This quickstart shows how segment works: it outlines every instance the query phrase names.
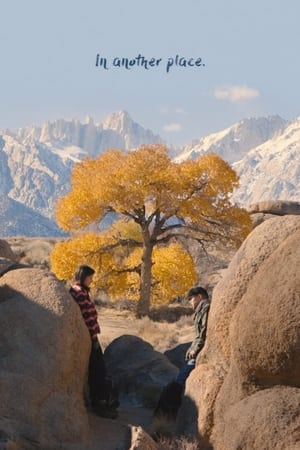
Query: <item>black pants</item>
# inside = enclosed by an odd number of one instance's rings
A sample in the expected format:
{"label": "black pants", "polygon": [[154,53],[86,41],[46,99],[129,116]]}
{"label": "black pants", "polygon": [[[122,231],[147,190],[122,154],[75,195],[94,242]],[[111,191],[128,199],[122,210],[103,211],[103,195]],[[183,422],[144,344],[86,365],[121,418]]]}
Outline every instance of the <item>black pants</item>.
{"label": "black pants", "polygon": [[159,398],[157,405],[154,411],[154,417],[164,416],[169,420],[176,420],[176,417],[182,402],[182,398],[184,390],[184,386],[179,384],[175,381],[172,381],[164,387]]}
{"label": "black pants", "polygon": [[89,361],[88,384],[89,384],[90,398],[92,403],[97,401],[106,399],[106,388],[105,384],[106,372],[103,354],[101,346],[96,349],[92,347]]}

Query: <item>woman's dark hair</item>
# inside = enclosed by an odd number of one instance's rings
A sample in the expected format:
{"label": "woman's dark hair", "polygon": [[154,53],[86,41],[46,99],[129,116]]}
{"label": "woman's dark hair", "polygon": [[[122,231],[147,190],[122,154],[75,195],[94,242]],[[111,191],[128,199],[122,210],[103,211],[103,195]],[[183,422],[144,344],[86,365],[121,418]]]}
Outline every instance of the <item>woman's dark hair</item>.
{"label": "woman's dark hair", "polygon": [[87,277],[93,275],[95,272],[95,270],[90,267],[86,265],[83,265],[79,266],[75,273],[74,278],[75,278],[75,282],[83,286],[84,286],[84,282],[86,278]]}

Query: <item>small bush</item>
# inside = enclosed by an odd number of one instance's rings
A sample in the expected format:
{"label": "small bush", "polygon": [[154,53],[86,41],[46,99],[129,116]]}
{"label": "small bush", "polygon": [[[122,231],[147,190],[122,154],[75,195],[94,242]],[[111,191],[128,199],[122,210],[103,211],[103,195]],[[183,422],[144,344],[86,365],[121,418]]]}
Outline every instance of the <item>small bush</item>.
{"label": "small bush", "polygon": [[193,313],[193,309],[187,306],[163,306],[163,307],[152,309],[149,314],[149,318],[154,321],[157,322],[164,322],[173,323],[178,321],[181,317],[186,316],[191,316]]}
{"label": "small bush", "polygon": [[195,439],[184,437],[174,438],[162,437],[157,440],[157,441],[159,448],[159,450],[201,450],[201,447],[198,441]]}
{"label": "small bush", "polygon": [[166,349],[171,348],[176,345],[177,341],[176,333],[174,333],[174,327],[167,323],[158,323],[153,321],[148,317],[144,317],[136,322],[137,335],[143,339],[151,344],[156,350],[164,352]]}

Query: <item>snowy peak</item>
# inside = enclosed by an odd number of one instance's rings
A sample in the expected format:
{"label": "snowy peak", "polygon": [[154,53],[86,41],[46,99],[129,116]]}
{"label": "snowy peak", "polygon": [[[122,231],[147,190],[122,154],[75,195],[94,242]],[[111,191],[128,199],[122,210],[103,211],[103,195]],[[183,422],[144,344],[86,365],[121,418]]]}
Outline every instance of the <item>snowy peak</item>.
{"label": "snowy peak", "polygon": [[[36,229],[36,233],[58,234],[58,230],[54,226],[55,207],[57,199],[66,194],[70,188],[70,176],[74,163],[87,156],[95,157],[110,148],[129,150],[145,145],[162,143],[160,137],[133,121],[127,111],[119,111],[107,117],[102,123],[98,124],[89,116],[82,123],[77,119],[67,120],[61,119],[47,122],[41,126],[23,128],[15,132],[7,130],[0,137],[0,197],[15,200],[18,204],[8,205],[2,212],[2,235],[13,232],[10,224],[15,223],[13,229],[17,230],[14,216],[21,205],[30,209],[27,215],[28,221],[22,224],[22,233],[26,234],[26,226],[30,234],[32,226],[30,215],[32,211],[51,221],[44,224],[46,231]],[[240,188],[234,192],[233,200],[244,206],[264,200],[281,200],[300,201],[300,117],[289,123],[278,116],[265,117],[245,119],[230,127],[192,142],[183,149],[176,149],[176,161],[183,161],[190,158],[194,159],[207,152],[215,152],[232,165],[240,177]]]}
{"label": "snowy peak", "polygon": [[158,135],[154,135],[151,131],[142,127],[138,123],[134,122],[127,111],[120,111],[111,114],[102,122],[103,130],[109,130],[114,131],[123,137],[124,141],[124,146],[126,150],[137,148],[142,143],[148,144],[147,143],[153,144],[158,143],[162,143],[162,139]]}
{"label": "snowy peak", "polygon": [[57,199],[66,194],[70,188],[70,174],[74,164],[87,156],[94,157],[111,148],[126,150],[138,147],[143,144],[148,145],[163,141],[160,137],[153,134],[150,130],[146,130],[131,119],[127,112],[118,112],[106,119],[103,124],[95,124],[92,118],[88,116],[82,123],[77,119],[68,120],[62,119],[47,122],[40,126],[22,128],[14,132],[7,130],[0,137],[0,194],[6,195],[48,218],[53,221],[55,206]]}
{"label": "snowy peak", "polygon": [[16,140],[19,144],[31,146],[37,143],[46,145],[52,147],[63,148],[67,146],[76,146],[87,151],[89,149],[94,150],[96,137],[97,133],[97,129],[93,122],[85,123],[80,123],[78,119],[73,119],[69,121],[63,119],[59,119],[51,122],[49,121],[40,126],[33,126],[20,129],[15,133],[5,131],[4,135],[8,135]]}
{"label": "snowy peak", "polygon": [[249,151],[243,159],[233,165],[240,178],[240,187],[234,194],[233,199],[238,202],[247,205],[258,201],[277,200],[281,200],[300,201],[300,117],[289,124],[281,134]]}
{"label": "snowy peak", "polygon": [[82,124],[78,119],[67,120],[59,119],[51,122],[49,121],[40,126],[21,128],[15,134],[7,130],[3,133],[13,138],[20,143],[27,145],[33,145],[37,142],[53,147],[59,148],[63,148],[67,146],[73,146],[78,147],[86,151],[91,156],[95,156],[103,152],[108,148],[117,148],[123,150],[129,150],[144,144],[162,143],[162,139],[158,136],[134,122],[126,111],[120,111],[110,115],[101,124],[95,124],[92,118],[88,116]]}
{"label": "snowy peak", "polygon": [[191,144],[187,145],[176,159],[179,162],[188,159],[196,159],[202,154],[210,152],[216,153],[229,163],[231,164],[242,159],[249,150],[257,146],[270,139],[276,135],[281,133],[286,126],[288,122],[277,115],[275,116],[256,118],[248,118],[244,119],[230,127],[219,132],[211,134],[198,140],[194,140]]}
{"label": "snowy peak", "polygon": [[109,129],[114,130],[120,132],[126,132],[134,126],[132,125],[136,125],[139,127],[131,118],[128,112],[123,110],[121,111],[115,112],[111,114],[102,122],[103,128],[104,129]]}

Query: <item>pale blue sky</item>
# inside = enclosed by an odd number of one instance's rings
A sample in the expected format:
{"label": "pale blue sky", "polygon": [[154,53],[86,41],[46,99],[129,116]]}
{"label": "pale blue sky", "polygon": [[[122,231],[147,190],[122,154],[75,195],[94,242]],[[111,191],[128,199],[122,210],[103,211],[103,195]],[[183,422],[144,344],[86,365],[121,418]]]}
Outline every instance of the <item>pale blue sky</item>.
{"label": "pale blue sky", "polygon": [[[0,129],[26,126],[60,118],[70,119],[76,117],[82,120],[89,114],[97,122],[101,121],[109,114],[121,109],[127,110],[134,120],[174,144],[183,144],[212,132],[220,130],[245,117],[278,114],[289,120],[300,115],[300,60],[299,56],[300,38],[299,24],[300,4],[299,0],[154,0],[150,1],[136,0],[25,0],[10,0],[1,4],[0,49],[1,60],[0,83]],[[115,57],[135,58],[140,54],[146,58],[162,59],[158,66],[147,70],[141,67],[134,67],[130,70],[111,66]],[[202,58],[206,67],[172,67],[166,74],[166,62],[177,55],[187,58]],[[96,54],[107,58],[108,70],[95,66]]]}

